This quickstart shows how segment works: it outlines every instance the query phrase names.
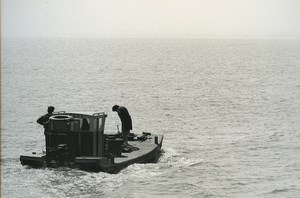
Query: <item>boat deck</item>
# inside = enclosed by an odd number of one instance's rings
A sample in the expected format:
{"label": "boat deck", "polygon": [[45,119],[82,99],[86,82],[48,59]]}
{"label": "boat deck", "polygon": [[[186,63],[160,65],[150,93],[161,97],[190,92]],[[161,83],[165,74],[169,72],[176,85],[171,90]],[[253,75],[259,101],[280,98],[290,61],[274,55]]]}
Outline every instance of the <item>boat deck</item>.
{"label": "boat deck", "polygon": [[158,147],[158,145],[154,144],[154,139],[149,139],[143,142],[137,141],[129,141],[129,143],[132,147],[133,145],[133,151],[129,152],[131,153],[126,153],[122,152],[122,155],[119,157],[115,157],[114,163],[120,163],[127,162],[131,160],[136,159],[139,157],[144,156],[150,153]]}
{"label": "boat deck", "polygon": [[[156,162],[159,156],[161,149],[163,138],[161,135],[157,136],[149,135],[145,140],[140,140],[128,141],[129,145],[131,145],[132,150],[130,152],[126,152],[118,153],[119,156],[115,156],[111,158],[106,156],[83,156],[75,157],[74,163],[60,163],[60,161],[53,163],[53,165],[62,166],[68,166],[74,168],[78,168],[83,170],[96,171],[94,172],[102,171],[110,173],[116,173],[122,169],[132,164],[137,163],[143,163]],[[24,165],[28,165],[34,167],[42,167],[46,165],[45,163],[46,157],[45,155],[33,152],[31,155],[20,156],[21,163]],[[51,163],[50,166],[52,167]]]}

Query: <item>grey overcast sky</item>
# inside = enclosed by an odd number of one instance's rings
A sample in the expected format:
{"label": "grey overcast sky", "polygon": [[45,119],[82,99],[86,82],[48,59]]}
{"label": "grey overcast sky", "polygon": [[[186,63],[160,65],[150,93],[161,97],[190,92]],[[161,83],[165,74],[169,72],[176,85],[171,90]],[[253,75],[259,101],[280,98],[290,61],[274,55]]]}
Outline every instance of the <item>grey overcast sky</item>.
{"label": "grey overcast sky", "polygon": [[2,37],[152,37],[166,37],[170,36],[175,37],[231,36],[294,37],[300,38],[300,0],[1,0],[1,25]]}

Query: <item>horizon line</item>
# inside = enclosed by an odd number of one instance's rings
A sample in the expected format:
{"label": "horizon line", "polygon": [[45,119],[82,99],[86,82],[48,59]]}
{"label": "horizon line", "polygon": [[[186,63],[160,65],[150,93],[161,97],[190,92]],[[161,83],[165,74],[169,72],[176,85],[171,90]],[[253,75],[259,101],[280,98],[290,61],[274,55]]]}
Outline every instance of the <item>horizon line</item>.
{"label": "horizon line", "polygon": [[13,36],[4,36],[2,33],[1,38],[2,39],[20,39],[25,38],[23,39],[46,38],[44,39],[51,38],[58,38],[56,39],[63,38],[100,38],[98,39],[104,38],[119,39],[117,38],[124,39],[128,38],[133,39],[141,39],[139,38],[148,39],[300,39],[300,35],[296,34],[294,35],[272,34],[263,34],[259,35],[253,34],[254,35],[246,34],[235,34],[237,35],[226,34],[220,35],[222,34],[212,34],[192,35],[194,34],[187,35],[189,34],[183,35],[168,35],[164,34],[158,35],[151,34],[147,35],[138,35],[124,34],[116,35],[118,34],[110,35],[47,35],[49,36],[43,35],[39,36],[35,35]]}

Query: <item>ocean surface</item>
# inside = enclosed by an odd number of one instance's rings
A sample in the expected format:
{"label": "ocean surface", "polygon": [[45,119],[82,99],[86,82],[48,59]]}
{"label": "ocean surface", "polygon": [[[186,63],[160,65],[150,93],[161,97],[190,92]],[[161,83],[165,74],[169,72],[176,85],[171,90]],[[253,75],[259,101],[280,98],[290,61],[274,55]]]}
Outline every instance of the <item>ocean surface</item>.
{"label": "ocean surface", "polygon": [[[69,38],[71,39],[2,39],[1,68],[2,103],[1,122],[2,198],[103,197],[226,197],[264,197],[269,198],[300,197],[300,40],[241,39],[85,39]],[[118,174],[93,173],[65,168],[57,168],[34,169],[20,165],[19,156],[34,151],[42,151],[44,146],[43,128],[36,123],[37,118],[46,113],[47,106],[54,105],[57,111],[91,111],[108,113],[106,133],[115,133],[120,122],[116,113],[111,111],[111,107],[116,104],[127,107],[133,119],[133,133],[140,133],[145,131],[164,135],[163,153],[157,164],[135,164],[123,170]]]}

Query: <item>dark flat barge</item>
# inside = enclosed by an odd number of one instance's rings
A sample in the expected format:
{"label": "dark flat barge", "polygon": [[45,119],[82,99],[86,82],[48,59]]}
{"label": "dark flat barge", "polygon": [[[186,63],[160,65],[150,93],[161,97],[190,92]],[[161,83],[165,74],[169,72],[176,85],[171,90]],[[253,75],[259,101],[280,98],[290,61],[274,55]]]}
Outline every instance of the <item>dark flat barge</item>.
{"label": "dark flat barge", "polygon": [[73,113],[59,112],[49,118],[49,130],[45,133],[46,151],[39,153],[33,152],[28,155],[21,155],[20,160],[22,165],[26,165],[34,168],[53,167],[64,167],[75,168],[88,171],[99,172],[117,173],[128,166],[135,163],[155,163],[160,157],[163,139],[163,135],[157,135],[146,132],[139,134],[130,133],[128,139],[129,146],[124,147],[122,138],[120,133],[110,134],[105,134],[104,131],[107,114],[103,113]]}

